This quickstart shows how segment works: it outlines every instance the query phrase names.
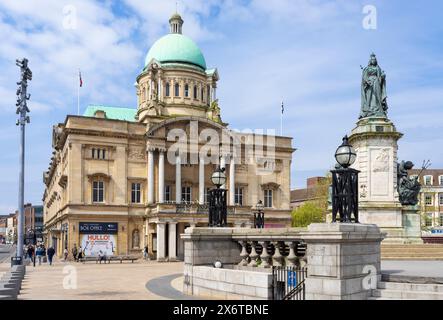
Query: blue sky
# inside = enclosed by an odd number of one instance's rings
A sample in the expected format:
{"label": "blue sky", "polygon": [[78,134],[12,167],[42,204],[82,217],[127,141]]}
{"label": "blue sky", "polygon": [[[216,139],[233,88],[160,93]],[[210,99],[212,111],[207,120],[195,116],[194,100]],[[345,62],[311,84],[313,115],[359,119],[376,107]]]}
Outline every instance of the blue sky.
{"label": "blue sky", "polygon": [[[360,109],[360,65],[366,65],[371,52],[376,52],[381,67],[387,72],[388,116],[404,136],[399,142],[399,158],[411,160],[419,166],[423,159],[430,159],[434,168],[443,168],[443,89],[443,23],[441,19],[442,1],[398,1],[244,0],[179,0],[179,12],[185,20],[183,32],[195,40],[204,52],[208,67],[217,67],[220,74],[218,93],[223,119],[236,129],[280,129],[280,100],[285,100],[284,135],[293,136],[294,153],[292,167],[292,187],[304,187],[306,177],[324,174],[334,163],[333,154],[342,137],[354,127]],[[0,213],[8,213],[17,207],[18,175],[18,129],[15,125],[15,91],[19,73],[14,59],[27,56],[34,76],[29,88],[32,95],[29,105],[31,112],[31,124],[27,126],[26,180],[25,201],[40,203],[43,192],[42,173],[50,162],[52,125],[64,121],[66,115],[77,113],[76,95],[78,82],[78,68],[82,70],[84,85],[81,91],[81,109],[92,103],[136,107],[135,78],[143,66],[145,56],[153,42],[168,31],[168,18],[175,10],[175,0],[126,0],[122,1],[62,0],[1,0],[0,5],[0,110],[3,114],[0,118]],[[363,29],[365,5],[373,5],[377,10],[377,29]],[[64,24],[68,8],[74,8],[76,13],[76,29],[65,29]]]}

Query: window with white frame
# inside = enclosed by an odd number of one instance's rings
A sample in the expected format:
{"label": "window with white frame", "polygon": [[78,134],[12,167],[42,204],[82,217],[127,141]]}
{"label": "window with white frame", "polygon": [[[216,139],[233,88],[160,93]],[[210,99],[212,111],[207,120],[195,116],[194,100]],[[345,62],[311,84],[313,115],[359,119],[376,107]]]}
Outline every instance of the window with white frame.
{"label": "window with white frame", "polygon": [[185,187],[182,187],[182,201],[185,202],[191,202],[192,197],[191,192],[191,187],[187,186],[183,186]]}
{"label": "window with white frame", "polygon": [[439,205],[442,206],[443,206],[443,193],[440,193],[439,196]]}
{"label": "window with white frame", "polygon": [[164,199],[167,203],[168,202],[172,201],[171,194],[171,186],[167,185],[165,187],[165,192]]}
{"label": "window with white frame", "polygon": [[443,213],[440,213],[439,216],[439,226],[443,226]]}
{"label": "window with white frame", "polygon": [[432,194],[425,194],[425,205],[429,206],[433,205],[433,198]]}
{"label": "window with white frame", "polygon": [[268,190],[264,190],[264,207],[269,208],[271,208],[273,205],[273,190],[267,189]]}
{"label": "window with white frame", "polygon": [[235,190],[235,195],[234,199],[235,205],[238,205],[243,206],[243,190],[245,190],[241,187],[236,187]]}
{"label": "window with white frame", "polygon": [[439,185],[442,186],[443,186],[443,175],[440,175],[439,178]]}
{"label": "window with white frame", "polygon": [[141,203],[141,183],[132,183],[131,186],[131,202],[134,203]]}
{"label": "window with white frame", "polygon": [[429,186],[433,185],[432,184],[432,177],[431,175],[428,175],[424,176],[424,185]]}
{"label": "window with white frame", "polygon": [[101,203],[104,202],[104,181],[100,180],[95,180],[97,181],[93,181],[93,186],[92,201],[97,203]]}

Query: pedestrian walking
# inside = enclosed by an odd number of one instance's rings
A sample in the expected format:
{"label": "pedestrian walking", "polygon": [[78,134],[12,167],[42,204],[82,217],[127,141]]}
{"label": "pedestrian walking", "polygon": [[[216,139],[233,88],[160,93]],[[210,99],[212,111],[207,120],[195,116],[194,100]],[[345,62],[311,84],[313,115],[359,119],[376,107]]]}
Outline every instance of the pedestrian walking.
{"label": "pedestrian walking", "polygon": [[66,247],[64,250],[64,261],[67,261],[69,253]]}
{"label": "pedestrian walking", "polygon": [[49,247],[47,251],[48,261],[49,265],[52,265],[53,257],[55,253],[55,249],[51,246],[52,247]]}
{"label": "pedestrian walking", "polygon": [[145,260],[150,260],[149,253],[149,249],[147,245],[146,245],[143,250],[143,256]]}
{"label": "pedestrian walking", "polygon": [[35,261],[32,259],[36,258],[34,256],[35,250],[34,252],[34,247],[32,245],[28,245],[27,254],[27,255],[30,259],[32,264]]}
{"label": "pedestrian walking", "polygon": [[79,260],[80,262],[83,257],[83,252],[81,247],[80,246],[77,258],[77,263]]}
{"label": "pedestrian walking", "polygon": [[40,246],[38,246],[36,250],[36,255],[38,262],[39,265],[41,265],[42,259],[44,255],[44,249]]}
{"label": "pedestrian walking", "polygon": [[74,259],[74,261],[79,261],[77,260],[78,258],[78,250],[76,244],[74,244],[74,247],[72,249],[72,255]]}

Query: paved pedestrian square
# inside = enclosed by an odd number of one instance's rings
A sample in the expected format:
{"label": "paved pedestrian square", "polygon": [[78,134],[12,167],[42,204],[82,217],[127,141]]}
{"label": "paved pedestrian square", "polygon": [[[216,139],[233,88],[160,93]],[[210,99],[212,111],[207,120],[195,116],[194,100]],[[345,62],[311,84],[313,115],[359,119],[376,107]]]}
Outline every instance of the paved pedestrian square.
{"label": "paved pedestrian square", "polygon": [[[132,263],[114,263],[106,264],[66,262],[60,261],[51,266],[46,264],[38,265],[35,268],[31,265],[27,267],[25,279],[18,300],[33,300],[37,299],[48,300],[62,299],[67,300],[109,300],[113,299],[124,300],[178,299],[189,298],[181,293],[180,280],[183,270],[183,262],[161,263],[153,261],[140,261]],[[4,263],[0,269],[5,269]]]}

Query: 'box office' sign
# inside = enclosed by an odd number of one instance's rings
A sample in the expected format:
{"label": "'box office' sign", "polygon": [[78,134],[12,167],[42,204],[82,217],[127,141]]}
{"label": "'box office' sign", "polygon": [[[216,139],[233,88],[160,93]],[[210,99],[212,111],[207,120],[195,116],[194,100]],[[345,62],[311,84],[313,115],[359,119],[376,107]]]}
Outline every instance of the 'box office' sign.
{"label": "'box office' sign", "polygon": [[117,243],[118,223],[93,223],[79,222],[79,231],[81,234],[81,248],[85,256],[94,256],[105,255],[109,256],[115,254]]}
{"label": "'box office' sign", "polygon": [[117,234],[118,232],[118,223],[96,223],[84,222],[80,222],[79,225],[79,232],[81,233],[94,234]]}

